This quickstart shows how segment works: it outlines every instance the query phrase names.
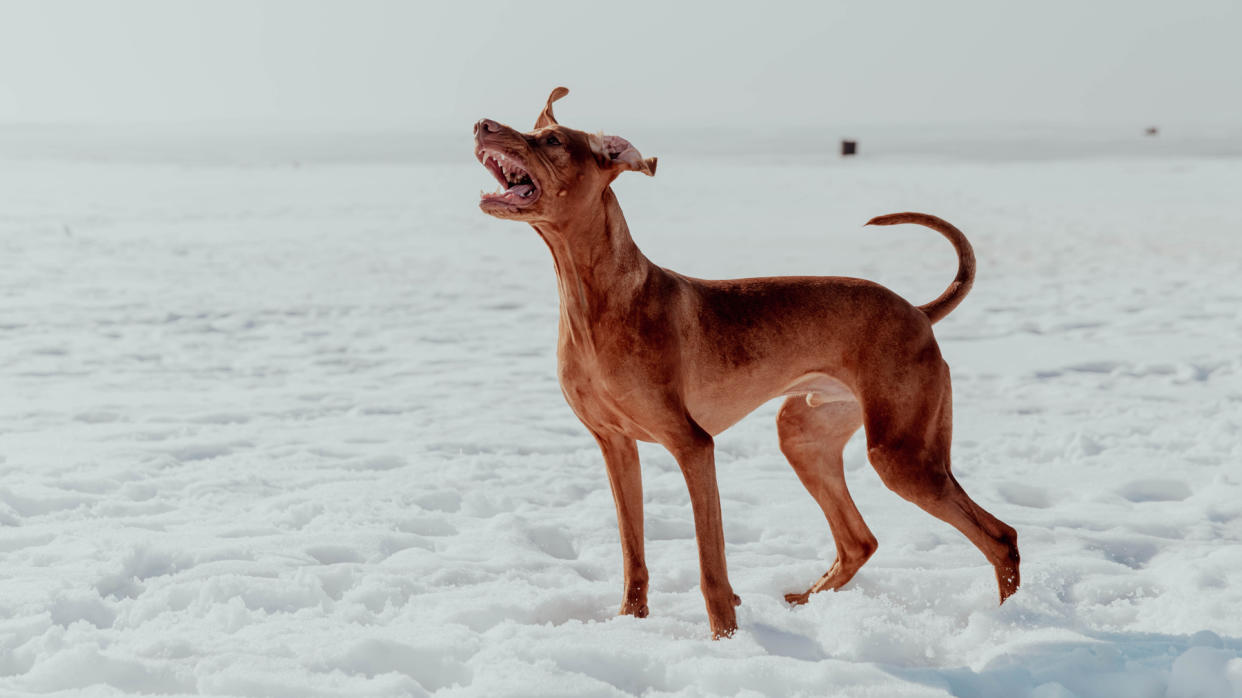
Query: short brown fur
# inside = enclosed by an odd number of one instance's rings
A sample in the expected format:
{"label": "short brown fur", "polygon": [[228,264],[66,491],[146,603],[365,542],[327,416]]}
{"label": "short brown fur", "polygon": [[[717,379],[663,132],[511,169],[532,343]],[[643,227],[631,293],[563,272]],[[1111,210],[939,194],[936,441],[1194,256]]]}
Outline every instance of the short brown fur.
{"label": "short brown fur", "polygon": [[600,445],[617,509],[625,576],[621,614],[648,615],[641,476],[635,440],[660,443],[672,453],[682,469],[690,494],[699,553],[701,584],[713,637],[730,636],[737,628],[734,606],[740,603],[728,580],[712,438],[773,397],[788,396],[777,417],[781,450],[828,520],[838,554],[828,571],[804,592],[785,596],[790,603],[805,603],[811,593],[844,586],[875,551],[877,542],[853,503],[844,480],[841,449],[858,427],[865,427],[868,457],[888,488],[963,532],[994,565],[1001,603],[1019,587],[1019,560],[1015,531],[971,500],[951,473],[949,454],[952,428],[950,376],[932,331],[932,323],[946,316],[971,289],[975,259],[964,234],[940,219],[915,212],[873,218],[872,224],[918,223],[943,233],[958,250],[958,276],[938,299],[917,308],[873,281],[839,277],[774,277],[709,281],[687,277],[652,264],[635,245],[610,184],[623,170],[655,173],[655,158],[643,159],[626,141],[565,128],[554,121],[551,105],[569,91],[559,87],[550,97],[533,131],[526,134],[486,119],[475,125],[476,153],[482,162],[500,156],[527,172],[539,191],[528,204],[486,196],[479,206],[492,216],[529,222],[551,250],[558,280],[561,314],[558,345],[559,379],[567,402]]}

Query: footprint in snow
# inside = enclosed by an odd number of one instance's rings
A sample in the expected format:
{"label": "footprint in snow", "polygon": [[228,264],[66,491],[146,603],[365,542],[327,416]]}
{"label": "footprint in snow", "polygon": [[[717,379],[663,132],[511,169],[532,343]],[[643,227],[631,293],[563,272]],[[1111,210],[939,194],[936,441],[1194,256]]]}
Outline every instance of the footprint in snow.
{"label": "footprint in snow", "polygon": [[1155,502],[1182,501],[1190,497],[1192,492],[1187,483],[1183,481],[1170,479],[1143,479],[1129,482],[1117,490],[1118,495],[1133,503]]}
{"label": "footprint in snow", "polygon": [[570,537],[558,529],[550,527],[533,527],[528,531],[528,536],[535,545],[546,554],[559,559],[568,560],[576,559],[578,554]]}
{"label": "footprint in snow", "polygon": [[354,548],[348,546],[327,544],[305,548],[305,553],[323,565],[330,565],[344,563],[359,563],[364,561],[364,556]]}
{"label": "footprint in snow", "polygon": [[1043,488],[1016,482],[1004,482],[997,487],[998,492],[1006,502],[1019,506],[1044,509],[1053,505],[1047,490]]}

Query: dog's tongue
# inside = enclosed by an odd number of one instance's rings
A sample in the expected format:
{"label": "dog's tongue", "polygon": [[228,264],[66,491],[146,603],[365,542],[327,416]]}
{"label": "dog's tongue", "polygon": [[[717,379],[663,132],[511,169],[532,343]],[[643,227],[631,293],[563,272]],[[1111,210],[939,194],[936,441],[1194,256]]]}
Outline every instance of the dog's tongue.
{"label": "dog's tongue", "polygon": [[525,183],[523,184],[519,184],[509,188],[506,192],[506,194],[511,194],[522,198],[526,198],[534,194],[535,188],[533,184]]}

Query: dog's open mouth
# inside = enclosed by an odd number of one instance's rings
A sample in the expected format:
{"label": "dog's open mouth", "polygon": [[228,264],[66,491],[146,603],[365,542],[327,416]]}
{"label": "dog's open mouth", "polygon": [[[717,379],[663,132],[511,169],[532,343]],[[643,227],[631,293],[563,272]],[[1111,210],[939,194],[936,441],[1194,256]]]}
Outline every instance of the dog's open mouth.
{"label": "dog's open mouth", "polygon": [[498,151],[480,149],[476,154],[479,159],[501,184],[501,188],[491,193],[481,193],[481,204],[503,204],[510,207],[519,208],[531,205],[538,197],[540,191],[537,183],[519,160],[512,156]]}

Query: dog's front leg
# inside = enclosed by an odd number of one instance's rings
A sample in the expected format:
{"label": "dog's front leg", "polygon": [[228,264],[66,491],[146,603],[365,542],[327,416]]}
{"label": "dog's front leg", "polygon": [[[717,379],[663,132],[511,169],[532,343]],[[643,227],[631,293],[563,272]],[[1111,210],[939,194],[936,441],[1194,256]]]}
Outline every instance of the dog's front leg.
{"label": "dog's front leg", "polygon": [[705,601],[713,638],[718,639],[732,636],[737,628],[735,608],[741,601],[733,592],[727,576],[722,518],[714,462],[714,442],[711,436],[691,421],[691,428],[664,444],[676,458],[686,480],[692,505],[699,554],[701,586]]}
{"label": "dog's front leg", "polygon": [[595,434],[603,455],[616,507],[624,567],[624,592],[620,614],[642,618],[648,615],[647,594],[649,577],[645,562],[642,484],[640,466],[635,440],[623,436]]}

